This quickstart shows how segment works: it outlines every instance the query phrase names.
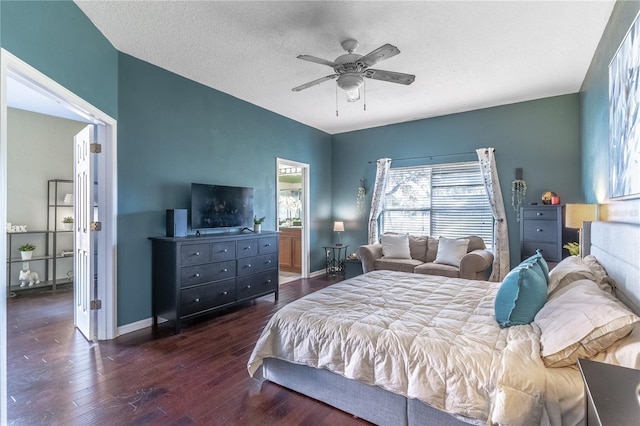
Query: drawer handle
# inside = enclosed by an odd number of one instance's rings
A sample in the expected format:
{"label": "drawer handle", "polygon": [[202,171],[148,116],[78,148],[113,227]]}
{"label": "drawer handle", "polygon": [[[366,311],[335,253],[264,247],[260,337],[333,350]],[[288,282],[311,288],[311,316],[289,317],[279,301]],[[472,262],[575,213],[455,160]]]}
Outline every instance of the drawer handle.
{"label": "drawer handle", "polygon": [[222,252],[225,253],[229,252],[227,251],[229,250],[225,248]]}
{"label": "drawer handle", "polygon": [[539,216],[543,216],[543,213],[539,212],[537,212],[536,215]]}
{"label": "drawer handle", "polygon": [[265,263],[267,264],[271,264],[272,262],[273,261],[269,260]]}
{"label": "drawer handle", "polygon": [[194,301],[196,303],[200,302],[200,299],[199,298],[195,298]]}
{"label": "drawer handle", "polygon": [[268,243],[264,246],[269,247],[272,245],[269,243]]}
{"label": "drawer handle", "polygon": [[222,295],[226,295],[229,293],[227,291],[223,291]]}
{"label": "drawer handle", "polygon": [[224,272],[228,272],[228,270],[229,269],[225,268],[221,271]]}
{"label": "drawer handle", "polygon": [[196,278],[200,277],[200,274],[199,273],[195,273],[193,276]]}
{"label": "drawer handle", "polygon": [[538,228],[537,227],[536,232],[543,232],[543,229]]}
{"label": "drawer handle", "polygon": [[272,283],[271,282],[271,280],[269,279],[265,282],[268,284]]}
{"label": "drawer handle", "polygon": [[251,285],[249,285],[245,288],[250,289],[251,289]]}
{"label": "drawer handle", "polygon": [[246,268],[250,268],[253,266],[251,264],[247,264],[246,267]]}

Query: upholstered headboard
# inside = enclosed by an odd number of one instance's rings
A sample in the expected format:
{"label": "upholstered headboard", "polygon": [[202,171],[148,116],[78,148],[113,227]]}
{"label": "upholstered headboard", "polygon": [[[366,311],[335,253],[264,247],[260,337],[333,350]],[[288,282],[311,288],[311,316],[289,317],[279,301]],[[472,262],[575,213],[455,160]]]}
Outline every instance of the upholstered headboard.
{"label": "upholstered headboard", "polygon": [[614,280],[617,286],[616,296],[640,316],[640,225],[614,222],[585,222],[582,236],[583,242],[583,254],[593,254]]}

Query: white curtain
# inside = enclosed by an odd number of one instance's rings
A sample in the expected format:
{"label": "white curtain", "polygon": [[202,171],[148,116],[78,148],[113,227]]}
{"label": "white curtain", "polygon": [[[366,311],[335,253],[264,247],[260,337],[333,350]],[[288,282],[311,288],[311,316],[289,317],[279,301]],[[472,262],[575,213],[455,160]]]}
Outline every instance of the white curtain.
{"label": "white curtain", "polygon": [[376,177],[372,197],[372,201],[368,229],[368,244],[375,244],[378,240],[378,219],[382,211],[384,204],[386,185],[389,170],[392,160],[388,158],[377,159],[377,164]]}
{"label": "white curtain", "polygon": [[510,260],[508,230],[505,209],[495,161],[494,148],[482,148],[476,150],[479,160],[484,180],[485,186],[492,209],[494,220],[494,239],[493,243],[494,259],[490,281],[502,281],[510,269]]}

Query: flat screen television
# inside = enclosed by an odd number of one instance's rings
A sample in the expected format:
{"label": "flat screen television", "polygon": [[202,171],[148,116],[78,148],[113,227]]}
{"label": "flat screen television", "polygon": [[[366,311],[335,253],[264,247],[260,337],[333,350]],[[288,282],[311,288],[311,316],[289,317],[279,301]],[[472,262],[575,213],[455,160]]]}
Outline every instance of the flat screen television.
{"label": "flat screen television", "polygon": [[213,228],[251,227],[253,223],[253,188],[191,183],[191,230]]}

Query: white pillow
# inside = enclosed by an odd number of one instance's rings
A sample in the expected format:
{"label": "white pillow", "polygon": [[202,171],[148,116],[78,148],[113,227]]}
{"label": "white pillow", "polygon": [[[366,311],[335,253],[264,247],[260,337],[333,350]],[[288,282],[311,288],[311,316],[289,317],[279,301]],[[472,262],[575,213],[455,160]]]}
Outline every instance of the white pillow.
{"label": "white pillow", "polygon": [[620,302],[600,289],[595,282],[586,280],[578,280],[567,285],[551,297],[535,317],[534,321],[539,327],[541,331],[541,354],[544,364],[548,367],[562,367],[575,364],[578,358],[588,358],[606,349],[630,333],[634,326],[640,319]]}
{"label": "white pillow", "polygon": [[635,324],[631,334],[621,339],[605,351],[592,358],[597,361],[618,365],[629,368],[640,369],[640,322]]}
{"label": "white pillow", "polygon": [[434,263],[444,264],[459,267],[462,259],[467,253],[467,251],[469,244],[469,239],[449,239],[444,237],[440,237],[439,240],[437,254]]}
{"label": "white pillow", "polygon": [[597,281],[589,266],[585,265],[582,259],[578,256],[569,256],[557,264],[554,268],[549,271],[548,292],[549,295],[567,285],[577,280],[586,279],[592,281]]}
{"label": "white pillow", "polygon": [[384,234],[381,236],[382,250],[383,257],[397,259],[411,259],[408,234]]}

